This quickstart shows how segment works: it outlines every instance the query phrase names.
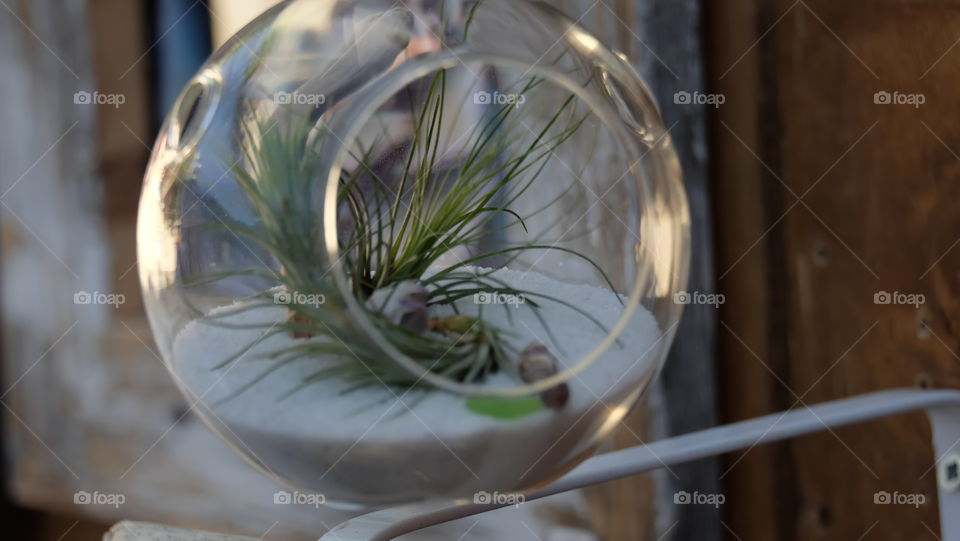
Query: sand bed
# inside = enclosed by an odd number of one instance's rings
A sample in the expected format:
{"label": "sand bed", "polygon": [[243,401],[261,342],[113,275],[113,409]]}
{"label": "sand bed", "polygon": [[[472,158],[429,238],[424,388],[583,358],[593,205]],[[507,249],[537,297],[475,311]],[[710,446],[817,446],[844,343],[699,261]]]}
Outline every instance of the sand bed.
{"label": "sand bed", "polygon": [[[188,324],[176,338],[173,354],[179,376],[230,429],[245,447],[277,475],[297,480],[333,500],[385,503],[436,496],[470,494],[478,490],[511,490],[537,482],[555,473],[557,467],[585,449],[584,438],[609,416],[610,410],[597,402],[599,397],[611,407],[636,390],[636,383],[650,374],[661,332],[651,314],[640,306],[616,344],[591,365],[569,380],[570,400],[561,410],[546,409],[519,419],[505,420],[473,413],[466,408],[464,397],[441,391],[414,392],[375,386],[342,395],[342,380],[327,379],[281,399],[325,360],[309,358],[284,366],[232,400],[220,401],[259,376],[269,364],[262,356],[291,344],[293,338],[282,334],[264,339],[233,365],[218,370],[213,368],[259,336],[263,331],[228,329],[199,320]],[[549,323],[554,341],[528,303],[509,308],[512,318],[499,306],[483,305],[483,319],[511,332],[506,337],[518,351],[535,339],[546,344],[562,363],[572,365],[603,339],[607,333],[582,315],[558,303],[538,301],[540,316]],[[587,312],[610,329],[624,308],[611,291],[593,286],[569,284],[537,274],[501,269],[491,276],[516,288],[558,297]],[[234,324],[271,324],[287,317],[284,307],[245,311],[221,320]],[[461,313],[476,315],[481,307],[471,297],[457,302]],[[506,374],[496,374],[486,384],[503,386],[513,384]]]}

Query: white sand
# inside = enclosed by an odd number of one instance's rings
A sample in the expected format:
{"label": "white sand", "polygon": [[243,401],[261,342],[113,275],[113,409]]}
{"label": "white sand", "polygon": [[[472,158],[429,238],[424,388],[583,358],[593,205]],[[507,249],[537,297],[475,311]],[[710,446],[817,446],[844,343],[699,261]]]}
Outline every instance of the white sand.
{"label": "white sand", "polygon": [[[212,369],[257,337],[263,331],[227,329],[197,320],[187,325],[174,341],[174,363],[181,378],[228,426],[240,443],[275,473],[303,487],[324,493],[329,500],[386,503],[451,495],[464,496],[480,490],[514,490],[546,480],[578,454],[588,451],[593,435],[615,408],[651,376],[661,330],[650,313],[640,306],[617,344],[608,349],[597,361],[569,380],[570,400],[562,410],[544,410],[516,420],[502,420],[469,412],[464,397],[440,391],[412,392],[376,386],[341,395],[342,381],[328,378],[281,400],[323,361],[308,359],[283,367],[238,396],[220,404],[220,400],[259,376],[270,364],[261,355],[289,345],[293,339],[283,334],[265,340],[228,368]],[[484,319],[514,334],[508,338],[518,351],[535,339],[547,345],[563,364],[573,365],[605,337],[605,332],[576,311],[553,302],[538,300],[541,316],[547,321],[557,342],[553,341],[528,304],[511,308],[512,322],[501,306],[483,306]],[[492,275],[515,288],[557,296],[587,312],[610,329],[624,308],[608,289],[560,282],[537,274],[501,269]],[[284,307],[246,311],[225,320],[235,324],[273,323],[287,316]],[[461,313],[476,314],[479,307],[470,297],[457,302]],[[513,385],[503,373],[487,380],[490,385]]]}

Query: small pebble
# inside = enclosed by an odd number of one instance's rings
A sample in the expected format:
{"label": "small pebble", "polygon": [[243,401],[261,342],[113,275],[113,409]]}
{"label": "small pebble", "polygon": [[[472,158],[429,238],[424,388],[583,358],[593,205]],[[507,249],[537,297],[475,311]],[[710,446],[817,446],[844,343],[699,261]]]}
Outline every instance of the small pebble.
{"label": "small pebble", "polygon": [[[303,324],[309,324],[310,322],[309,318],[290,309],[288,309],[288,315],[289,313],[288,321],[292,323]],[[302,328],[296,328],[291,331],[292,337],[301,339],[308,338],[313,338],[315,335],[311,332]]]}
{"label": "small pebble", "polygon": [[429,292],[419,281],[403,281],[384,288],[377,289],[371,294],[366,303],[368,307],[379,312],[390,321],[416,332],[422,332],[427,329],[428,317],[428,310],[427,303]]}
{"label": "small pebble", "polygon": [[[558,361],[545,345],[539,342],[532,342],[523,351],[518,362],[518,368],[521,379],[527,383],[534,383],[552,376],[558,373]],[[552,409],[562,409],[569,400],[569,387],[565,382],[541,392],[541,398],[545,404]]]}

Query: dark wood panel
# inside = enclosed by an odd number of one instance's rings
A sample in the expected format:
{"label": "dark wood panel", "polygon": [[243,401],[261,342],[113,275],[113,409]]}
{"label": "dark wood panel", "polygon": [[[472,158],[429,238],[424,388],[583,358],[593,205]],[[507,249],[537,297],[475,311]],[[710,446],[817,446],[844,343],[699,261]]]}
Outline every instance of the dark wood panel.
{"label": "dark wood panel", "polygon": [[[728,303],[723,313],[725,419],[731,420],[878,389],[916,385],[956,387],[960,373],[956,327],[957,315],[960,214],[955,203],[960,171],[960,104],[954,95],[958,80],[960,13],[950,2],[783,1],[716,9],[725,14],[712,20],[713,42],[721,47],[712,59],[713,80],[735,106],[721,108],[715,130],[718,159],[719,266]],[[729,525],[740,539],[932,539],[938,523],[929,429],[922,415],[910,415],[816,435],[729,458]],[[925,505],[877,505],[873,499],[878,492],[925,495]],[[875,303],[879,292],[925,295],[922,306]],[[922,94],[923,105],[883,103],[886,97],[908,101],[913,94]],[[728,44],[736,29],[750,29],[751,38]]]}
{"label": "dark wood panel", "polygon": [[[779,269],[779,188],[774,176],[758,158],[758,153],[771,154],[764,146],[778,141],[770,45],[757,42],[772,22],[770,10],[754,0],[735,3],[711,4],[707,17],[709,77],[713,91],[723,94],[727,101],[716,112],[711,123],[711,145],[715,187],[717,272],[718,284],[727,301],[720,311],[719,353],[719,375],[723,421],[732,422],[788,408],[779,379],[788,378],[782,349],[784,328],[772,318],[778,304],[776,293]],[[750,535],[752,539],[785,539],[793,492],[788,444],[773,444],[728,456],[720,477],[727,500],[725,526],[736,535]]]}

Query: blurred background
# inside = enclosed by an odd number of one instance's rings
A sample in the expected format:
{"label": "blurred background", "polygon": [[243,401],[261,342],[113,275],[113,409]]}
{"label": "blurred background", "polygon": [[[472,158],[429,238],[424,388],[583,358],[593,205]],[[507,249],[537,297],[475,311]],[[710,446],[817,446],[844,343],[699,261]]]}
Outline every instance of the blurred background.
{"label": "blurred background", "polygon": [[[960,5],[943,0],[737,0],[561,0],[550,2],[629,57],[652,85],[683,162],[694,220],[692,298],[713,300],[689,305],[667,367],[645,404],[624,423],[610,446],[624,447],[697,429],[889,387],[952,388],[960,387],[960,274],[960,213],[953,195],[960,193],[960,101],[952,94],[960,81]],[[243,463],[193,417],[157,357],[140,300],[135,247],[135,221],[142,174],[159,124],[184,84],[213,49],[273,1],[263,0],[0,0],[0,407],[0,447],[4,460],[0,521],[10,539],[81,541],[99,539],[112,523],[129,518],[280,540],[313,539],[347,515],[333,511],[274,505],[276,486]],[[667,539],[795,540],[940,539],[929,424],[919,413],[838,429],[600,486],[524,511],[530,522],[515,523],[515,539],[637,541]],[[709,496],[688,504],[682,493]]]}

